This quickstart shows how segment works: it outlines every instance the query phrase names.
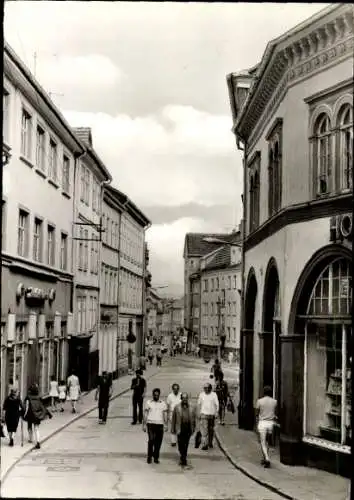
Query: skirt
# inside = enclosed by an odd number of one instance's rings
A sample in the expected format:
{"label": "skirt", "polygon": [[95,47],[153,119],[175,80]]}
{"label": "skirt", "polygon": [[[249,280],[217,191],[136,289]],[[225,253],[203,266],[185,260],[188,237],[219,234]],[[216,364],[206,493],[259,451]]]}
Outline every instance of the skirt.
{"label": "skirt", "polygon": [[79,388],[77,387],[70,387],[69,392],[69,399],[72,401],[77,401],[79,397]]}

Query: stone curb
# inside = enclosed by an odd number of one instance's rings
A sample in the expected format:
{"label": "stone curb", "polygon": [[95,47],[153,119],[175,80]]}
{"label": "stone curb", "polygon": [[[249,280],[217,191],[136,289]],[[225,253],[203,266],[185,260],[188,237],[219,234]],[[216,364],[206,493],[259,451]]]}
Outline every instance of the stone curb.
{"label": "stone curb", "polygon": [[279,495],[289,500],[299,500],[283,491],[283,490],[257,477],[249,472],[243,467],[237,464],[235,460],[224,444],[220,437],[216,429],[215,433],[215,437],[219,447],[228,460],[230,461],[235,468],[248,477],[262,486]]}
{"label": "stone curb", "polygon": [[[41,440],[41,444],[45,442],[57,434],[76,421],[97,409],[97,402],[93,406],[72,418],[54,430]],[[1,478],[0,484],[3,485],[7,477],[14,467],[26,456],[30,453],[35,450],[35,446],[33,446],[25,451],[7,470]],[[110,401],[112,401],[126,393],[130,391],[130,386],[126,389],[122,390],[110,398]],[[152,374],[146,377],[146,381],[157,375],[160,371],[157,371]],[[85,398],[89,393],[94,391],[85,392]]]}

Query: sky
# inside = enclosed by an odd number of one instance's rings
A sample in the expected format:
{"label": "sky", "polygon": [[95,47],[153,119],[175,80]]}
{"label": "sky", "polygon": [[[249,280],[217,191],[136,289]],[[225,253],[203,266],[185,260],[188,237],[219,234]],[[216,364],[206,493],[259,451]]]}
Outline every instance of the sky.
{"label": "sky", "polygon": [[72,126],[88,126],[92,128],[93,146],[113,176],[113,185],[127,194],[153,223],[146,236],[150,251],[150,267],[153,285],[161,295],[179,296],[183,294],[183,256],[184,240],[186,232],[230,232],[237,227],[242,216],[242,158],[231,132],[232,122],[225,75],[253,66],[260,61],[267,43],[329,4],[314,3],[252,3],[89,2],[17,1],[5,3],[4,37],[47,91]]}

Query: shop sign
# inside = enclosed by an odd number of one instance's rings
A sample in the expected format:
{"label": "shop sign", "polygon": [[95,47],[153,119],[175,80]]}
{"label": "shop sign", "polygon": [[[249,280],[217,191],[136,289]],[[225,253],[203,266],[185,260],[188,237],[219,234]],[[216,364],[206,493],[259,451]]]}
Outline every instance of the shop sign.
{"label": "shop sign", "polygon": [[340,296],[341,298],[345,298],[349,296],[349,279],[347,278],[342,278],[340,284]]}
{"label": "shop sign", "polygon": [[37,288],[27,288],[25,294],[26,299],[31,300],[39,300],[43,301],[47,299],[47,294],[43,289]]}

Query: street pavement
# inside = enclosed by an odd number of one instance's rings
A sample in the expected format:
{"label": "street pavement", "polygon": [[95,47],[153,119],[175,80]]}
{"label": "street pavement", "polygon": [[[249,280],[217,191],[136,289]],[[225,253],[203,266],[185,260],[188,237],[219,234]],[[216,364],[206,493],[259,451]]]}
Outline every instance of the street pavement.
{"label": "street pavement", "polygon": [[[10,470],[3,483],[1,494],[6,497],[105,498],[171,498],[269,500],[283,498],[258,484],[234,468],[215,443],[214,448],[208,451],[196,450],[192,439],[189,456],[191,466],[190,470],[184,470],[178,465],[179,459],[177,450],[171,447],[168,434],[165,434],[160,457],[160,464],[146,464],[147,436],[139,425],[131,426],[131,393],[126,393],[111,402],[107,425],[98,425],[97,410],[86,414],[43,443],[40,450],[35,450],[25,456]],[[177,358],[169,361],[148,382],[148,396],[154,387],[161,387],[162,397],[166,398],[174,381],[180,383],[181,389],[190,393],[190,397],[195,401],[204,382],[209,379],[210,366],[186,363]]]}

